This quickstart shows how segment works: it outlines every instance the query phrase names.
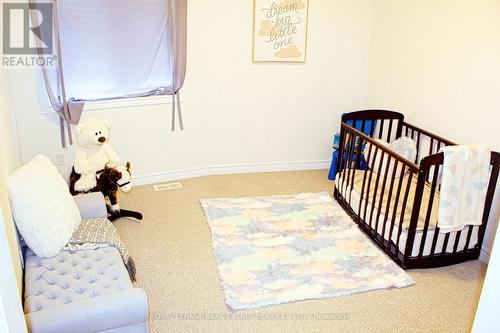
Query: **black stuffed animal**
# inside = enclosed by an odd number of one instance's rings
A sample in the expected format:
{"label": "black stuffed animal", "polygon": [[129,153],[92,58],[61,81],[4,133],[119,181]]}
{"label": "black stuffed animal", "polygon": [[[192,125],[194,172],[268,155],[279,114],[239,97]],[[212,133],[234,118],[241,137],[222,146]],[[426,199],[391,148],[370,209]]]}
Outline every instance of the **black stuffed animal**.
{"label": "black stuffed animal", "polygon": [[75,190],[74,186],[81,176],[73,168],[70,177],[70,193],[73,195],[90,192],[102,192],[104,196],[108,198],[111,205],[107,205],[108,217],[111,222],[122,217],[131,217],[140,220],[144,217],[139,212],[122,209],[120,207],[117,200],[117,193],[120,188],[125,192],[129,192],[131,188],[130,181],[131,176],[130,171],[130,163],[127,162],[126,166],[110,167],[106,165],[104,169],[97,172],[96,174],[97,186],[94,188],[86,192],[79,192]]}

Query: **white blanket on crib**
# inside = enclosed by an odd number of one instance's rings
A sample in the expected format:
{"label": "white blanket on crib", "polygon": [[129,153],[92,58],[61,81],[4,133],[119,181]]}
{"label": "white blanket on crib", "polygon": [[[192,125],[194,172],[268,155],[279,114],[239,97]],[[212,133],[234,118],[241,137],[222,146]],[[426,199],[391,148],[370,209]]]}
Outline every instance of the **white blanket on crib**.
{"label": "white blanket on crib", "polygon": [[462,146],[449,146],[440,148],[444,155],[443,172],[441,183],[441,188],[438,218],[438,225],[440,232],[445,233],[462,230],[467,225],[481,225],[485,200],[489,177],[490,161],[491,152],[488,147],[481,145],[464,145]]}

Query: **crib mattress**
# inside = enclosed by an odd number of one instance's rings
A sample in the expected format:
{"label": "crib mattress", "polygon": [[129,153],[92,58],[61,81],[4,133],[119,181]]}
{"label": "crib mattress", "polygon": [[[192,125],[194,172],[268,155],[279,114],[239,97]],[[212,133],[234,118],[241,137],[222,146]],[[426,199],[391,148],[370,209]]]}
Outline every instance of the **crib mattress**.
{"label": "crib mattress", "polygon": [[[395,179],[392,193],[389,198],[390,177],[386,181],[384,191],[382,191],[383,185],[383,180],[382,175],[379,181],[376,194],[374,199],[376,174],[373,174],[370,184],[370,188],[368,190],[369,176],[369,170],[367,175],[363,192],[363,199],[361,200],[362,185],[365,171],[361,170],[356,170],[354,177],[354,184],[350,192],[350,185],[345,193],[346,199],[357,215],[361,203],[360,215],[368,224],[372,210],[372,202],[376,203],[373,209],[372,226],[375,229],[375,224],[378,216],[378,224],[377,231],[381,236],[382,234],[384,223],[386,223],[385,231],[383,237],[389,241],[390,227],[390,221],[396,201],[399,178]],[[403,218],[401,231],[398,246],[403,253],[406,242],[413,206],[417,181],[416,175],[413,175],[409,185],[408,198],[405,211]],[[421,209],[420,207],[416,234],[411,256],[415,256],[419,253],[428,206],[431,189],[427,183],[424,187]],[[424,247],[423,255],[429,255],[431,251],[434,234],[437,223],[439,200],[439,192],[436,191],[430,217],[428,229]],[[399,196],[395,219],[395,226],[390,238],[396,244],[398,234],[404,195],[408,185],[408,175],[405,175],[402,181],[401,190]],[[473,249],[478,239],[478,226],[474,226],[468,249]],[[435,253],[440,253],[443,245],[446,234],[439,233],[436,244]],[[468,227],[467,226],[461,234],[458,246],[458,250],[462,250],[466,243]],[[449,239],[445,252],[452,252],[454,245],[456,233],[451,233]],[[340,190],[343,180],[340,174],[334,185]],[[384,215],[386,211],[387,205],[389,205],[389,211],[388,218]],[[379,206],[380,198],[381,193],[383,193],[381,206]],[[378,215],[378,208],[381,207],[381,213],[379,217]],[[370,194],[367,201],[367,191]],[[346,187],[347,181],[342,184]]]}

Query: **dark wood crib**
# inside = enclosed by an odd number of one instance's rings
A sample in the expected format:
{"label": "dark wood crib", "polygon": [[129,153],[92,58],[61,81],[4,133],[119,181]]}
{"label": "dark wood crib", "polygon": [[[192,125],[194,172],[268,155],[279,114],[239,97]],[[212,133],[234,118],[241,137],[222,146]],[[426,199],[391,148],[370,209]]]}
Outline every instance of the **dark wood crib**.
{"label": "dark wood crib", "polygon": [[[437,216],[440,188],[440,178],[444,155],[438,151],[443,146],[455,144],[451,141],[405,122],[403,114],[397,112],[384,110],[364,110],[348,113],[342,116],[337,177],[335,182],[334,197],[349,214],[364,232],[403,268],[426,268],[450,265],[478,258],[480,253],[496,186],[499,171],[500,157],[499,152],[491,152],[491,172],[481,226],[467,226],[461,231],[441,234],[437,225]],[[390,142],[403,136],[412,138],[417,143],[417,157],[413,162],[387,148],[379,139]],[[363,157],[366,162],[366,169],[361,171]]]}

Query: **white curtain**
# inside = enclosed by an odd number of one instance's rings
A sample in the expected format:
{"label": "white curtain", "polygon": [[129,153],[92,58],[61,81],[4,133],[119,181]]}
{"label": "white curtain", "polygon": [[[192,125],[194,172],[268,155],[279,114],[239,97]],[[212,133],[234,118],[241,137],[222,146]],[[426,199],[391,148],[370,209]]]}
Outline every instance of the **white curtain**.
{"label": "white curtain", "polygon": [[112,98],[149,92],[160,88],[172,90],[172,78],[171,61],[167,46],[167,2],[163,0],[138,0],[134,1],[114,0],[60,0],[58,9],[60,38],[66,93],[69,98],[90,99]]}

